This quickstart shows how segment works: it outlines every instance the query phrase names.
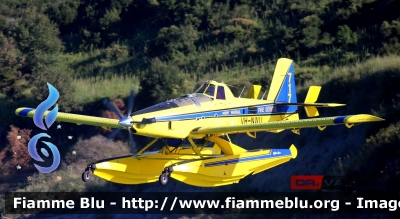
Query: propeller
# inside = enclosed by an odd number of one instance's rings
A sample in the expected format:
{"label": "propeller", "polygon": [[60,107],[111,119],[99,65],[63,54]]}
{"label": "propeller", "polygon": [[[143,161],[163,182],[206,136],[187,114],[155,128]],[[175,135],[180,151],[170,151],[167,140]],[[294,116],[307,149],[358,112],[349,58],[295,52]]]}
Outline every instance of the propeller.
{"label": "propeller", "polygon": [[111,111],[115,113],[120,119],[118,123],[120,127],[114,130],[106,137],[106,141],[108,141],[111,139],[115,138],[118,133],[125,127],[126,127],[129,133],[128,146],[132,149],[132,153],[136,153],[136,147],[134,141],[133,136],[129,129],[130,129],[133,123],[133,121],[130,115],[132,113],[134,102],[134,89],[132,86],[130,93],[129,100],[128,98],[128,103],[127,114],[124,116],[118,108],[116,107],[111,103],[110,102],[108,98],[107,98],[103,100],[103,104]]}

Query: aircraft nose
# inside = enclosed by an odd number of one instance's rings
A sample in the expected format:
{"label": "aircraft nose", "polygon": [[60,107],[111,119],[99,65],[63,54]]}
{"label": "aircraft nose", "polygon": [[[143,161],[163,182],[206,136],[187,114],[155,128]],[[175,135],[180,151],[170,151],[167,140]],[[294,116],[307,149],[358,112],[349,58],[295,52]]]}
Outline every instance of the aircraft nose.
{"label": "aircraft nose", "polygon": [[119,125],[129,128],[132,126],[133,122],[132,118],[129,116],[125,116],[127,117],[123,117],[118,123]]}

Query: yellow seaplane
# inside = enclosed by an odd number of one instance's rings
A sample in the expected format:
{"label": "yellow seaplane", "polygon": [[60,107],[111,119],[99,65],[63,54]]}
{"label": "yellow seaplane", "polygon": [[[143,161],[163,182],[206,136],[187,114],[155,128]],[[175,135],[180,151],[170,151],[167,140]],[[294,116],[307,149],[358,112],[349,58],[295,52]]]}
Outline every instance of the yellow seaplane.
{"label": "yellow seaplane", "polygon": [[[129,142],[134,143],[132,134],[151,137],[155,139],[135,154],[101,160],[88,165],[82,176],[84,181],[89,180],[92,174],[112,182],[124,184],[139,184],[159,181],[163,185],[167,184],[169,177],[190,185],[205,187],[211,187],[227,185],[237,183],[243,178],[251,174],[256,174],[296,158],[298,152],[295,146],[291,145],[288,149],[270,149],[248,150],[233,143],[228,134],[245,133],[249,136],[255,138],[257,132],[267,132],[278,133],[288,129],[299,135],[300,128],[307,128],[316,127],[322,131],[326,126],[337,125],[344,125],[350,128],[355,125],[361,123],[382,121],[383,119],[372,115],[364,114],[316,118],[319,114],[317,107],[335,107],[345,105],[334,103],[316,103],[321,87],[315,86],[310,87],[304,103],[297,103],[294,75],[294,61],[282,57],[277,63],[270,88],[267,97],[261,96],[261,86],[257,85],[250,87],[246,97],[235,97],[227,85],[216,81],[208,81],[202,85],[193,93],[160,103],[132,113],[135,92],[131,89],[126,116],[106,99],[104,104],[121,118],[113,119],[65,113],[58,113],[56,121],[99,126],[106,128],[117,128],[107,138],[114,138],[121,129],[129,130]],[[16,115],[26,117],[33,117],[36,109],[30,108],[17,108]],[[145,152],[158,140],[163,141],[165,145],[161,150]],[[299,119],[298,108],[303,106],[309,119]],[[43,115],[44,119],[49,111]]]}

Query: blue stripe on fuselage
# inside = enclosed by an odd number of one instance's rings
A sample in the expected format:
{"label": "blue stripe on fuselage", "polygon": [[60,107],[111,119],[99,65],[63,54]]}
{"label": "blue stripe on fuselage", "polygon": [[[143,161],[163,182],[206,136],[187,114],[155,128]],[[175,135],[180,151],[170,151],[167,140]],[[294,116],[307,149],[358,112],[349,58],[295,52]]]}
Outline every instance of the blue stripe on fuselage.
{"label": "blue stripe on fuselage", "polygon": [[194,119],[198,118],[200,119],[203,117],[216,117],[227,116],[242,115],[246,115],[248,112],[247,108],[237,108],[239,109],[234,109],[219,111],[202,112],[189,114],[177,115],[168,116],[162,117],[157,117],[156,120],[159,121],[182,120],[187,119]]}
{"label": "blue stripe on fuselage", "polygon": [[290,156],[291,154],[290,150],[288,149],[271,149],[271,151],[269,154],[265,154],[251,157],[240,158],[230,159],[232,160],[221,161],[209,163],[205,163],[204,165],[205,167],[209,167],[222,165],[237,164],[235,163],[247,162],[272,158],[286,156]]}
{"label": "blue stripe on fuselage", "polygon": [[277,106],[273,104],[268,105],[256,106],[256,112],[253,111],[253,113],[249,114],[249,110],[246,106],[246,108],[240,108],[225,110],[213,111],[207,112],[203,112],[187,114],[176,115],[157,117],[156,118],[157,121],[168,121],[175,120],[196,119],[196,118],[200,119],[203,117],[207,118],[214,117],[219,117],[243,115],[256,115],[254,114],[262,115],[266,115],[280,113],[292,113],[296,112],[292,110],[289,106]]}

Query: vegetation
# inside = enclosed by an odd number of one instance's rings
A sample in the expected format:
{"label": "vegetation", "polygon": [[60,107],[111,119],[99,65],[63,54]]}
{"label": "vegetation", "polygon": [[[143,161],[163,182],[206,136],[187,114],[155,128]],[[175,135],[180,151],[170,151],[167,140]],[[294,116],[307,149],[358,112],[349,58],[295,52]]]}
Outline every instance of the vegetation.
{"label": "vegetation", "polygon": [[[129,83],[144,86],[147,91],[152,87],[151,91],[144,94],[148,105],[171,95],[192,90],[196,81],[217,76],[228,81],[232,77],[231,72],[239,72],[260,64],[265,64],[253,72],[244,72],[240,78],[252,83],[271,73],[276,59],[283,56],[293,58],[300,66],[309,68],[323,66],[327,69],[344,65],[376,55],[398,53],[400,32],[399,16],[395,9],[400,5],[394,0],[383,4],[376,0],[326,0],[316,3],[304,0],[268,1],[218,1],[202,0],[197,2],[112,0],[64,0],[55,2],[47,0],[29,0],[17,1],[5,0],[0,5],[1,42],[6,45],[0,55],[7,57],[4,64],[12,67],[2,68],[1,81],[4,93],[12,100],[22,98],[29,93],[38,101],[45,95],[43,82],[55,83],[57,88],[63,93],[60,105],[66,111],[76,111],[83,110],[81,106],[101,97],[90,92],[82,96],[83,84],[93,84],[93,78],[129,77]],[[310,79],[319,69],[298,74],[298,81]],[[116,93],[127,92],[128,88],[121,85]],[[177,76],[175,80],[168,80],[169,72]],[[71,78],[87,82],[74,84]],[[26,82],[20,77],[29,78]]]}
{"label": "vegetation", "polygon": [[[395,191],[394,185],[398,185],[400,179],[399,174],[400,167],[398,149],[400,120],[399,115],[400,110],[399,99],[400,88],[396,85],[400,78],[400,57],[396,56],[388,56],[382,57],[374,58],[362,63],[357,63],[352,66],[347,66],[334,69],[328,78],[314,77],[312,80],[305,82],[304,89],[311,85],[323,85],[323,91],[320,98],[329,99],[333,99],[349,104],[345,111],[338,112],[342,114],[371,113],[386,119],[385,122],[371,126],[361,134],[365,136],[365,144],[358,150],[348,150],[349,152],[343,154],[333,163],[328,172],[332,175],[348,175],[354,177],[359,177],[378,176],[384,178],[385,188]],[[339,135],[343,133],[335,133]]]}
{"label": "vegetation", "polygon": [[[62,93],[58,102],[61,111],[110,117],[115,117],[102,106],[101,98],[119,99],[115,102],[121,109],[132,85],[137,89],[136,110],[152,104],[193,90],[198,82],[210,79],[223,81],[231,86],[234,93],[240,93],[242,87],[255,83],[268,90],[277,58],[288,57],[296,61],[296,81],[300,100],[304,100],[309,85],[324,85],[319,99],[347,103],[347,108],[330,109],[329,114],[370,113],[384,117],[387,121],[356,131],[366,141],[362,150],[335,154],[337,159],[328,165],[330,173],[345,175],[375,173],[382,171],[389,176],[387,183],[393,188],[399,181],[398,143],[400,78],[400,26],[399,1],[361,0],[323,0],[319,1],[295,0],[241,0],[219,1],[201,0],[193,1],[143,0],[2,0],[0,6],[0,116],[0,141],[0,152],[1,168],[12,174],[15,162],[30,165],[27,159],[10,154],[10,150],[19,150],[27,139],[36,132],[33,125],[14,115],[14,109],[23,106],[35,106],[47,96],[47,81]],[[67,167],[71,162],[86,165],[90,158],[81,157],[81,151],[77,157],[65,156],[60,169],[50,175],[32,175],[32,181],[23,180],[18,186],[0,187],[32,191],[36,189],[82,191],[86,189],[76,184],[68,184],[78,179],[81,170],[72,173]],[[80,150],[92,144],[102,144],[96,135],[106,133],[97,129],[87,129],[63,124],[63,133],[73,133],[75,138],[68,142],[65,135],[52,131],[51,136],[58,136],[56,145],[65,145],[61,152],[65,155],[73,150]],[[340,130],[336,132],[326,132],[316,135],[311,131],[306,131],[295,141],[296,145],[305,146],[311,137],[317,138],[316,143],[324,138],[336,140],[335,134],[343,134]],[[98,147],[113,147],[101,156],[109,157],[128,151],[120,142],[113,146],[103,145]],[[94,182],[93,189],[116,189],[103,181]],[[284,136],[270,142],[271,146],[279,144]],[[24,136],[22,141],[15,141],[15,135]],[[52,180],[55,175],[62,177],[62,181]],[[41,181],[49,181],[47,186],[40,185]],[[244,181],[246,186],[250,185],[250,181]]]}
{"label": "vegetation", "polygon": [[28,151],[25,146],[29,142],[30,138],[30,134],[32,130],[24,129],[20,129],[11,125],[11,130],[7,136],[7,140],[9,143],[8,147],[5,148],[0,156],[3,160],[0,160],[1,164],[0,170],[5,174],[15,174],[17,170],[16,168],[19,164],[24,167],[23,173],[27,171],[32,170],[32,166],[30,162],[31,158]]}

